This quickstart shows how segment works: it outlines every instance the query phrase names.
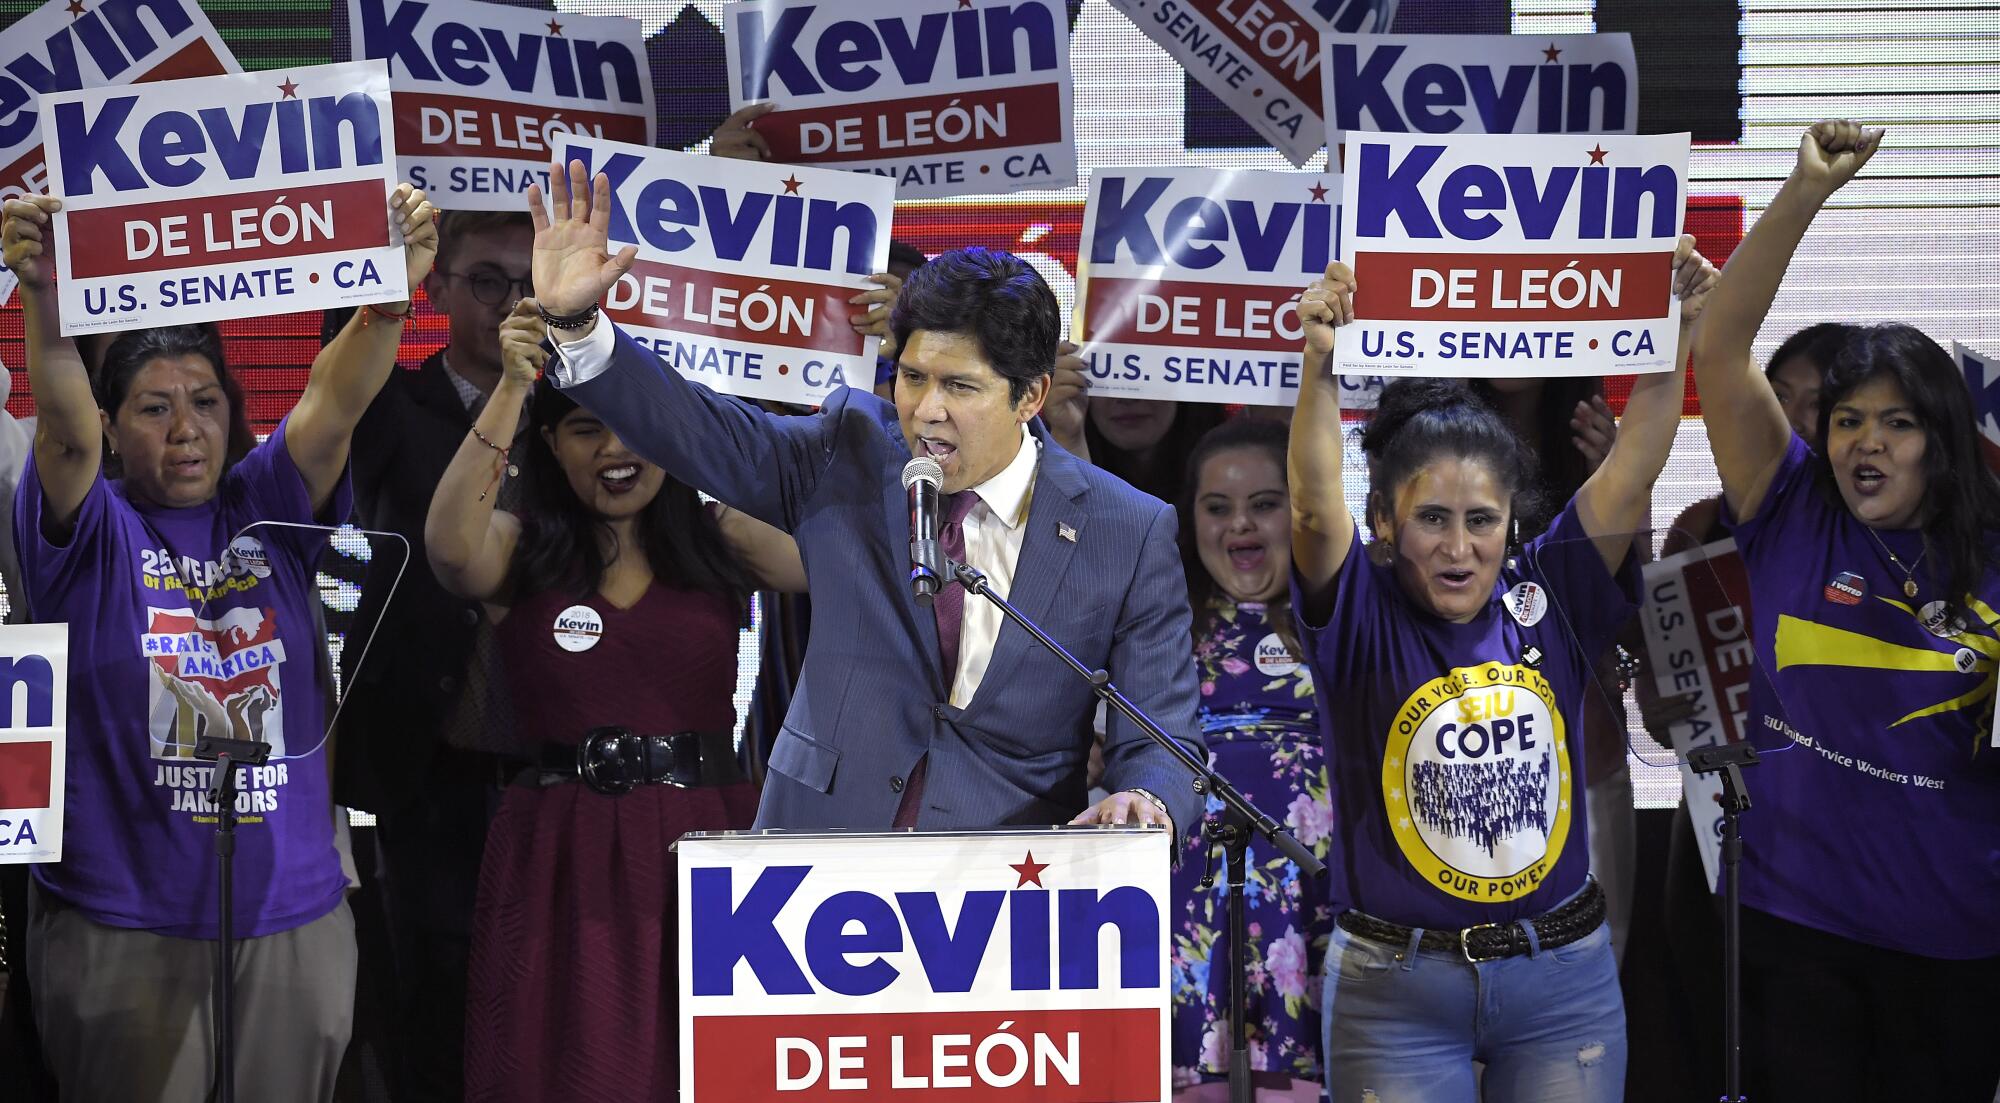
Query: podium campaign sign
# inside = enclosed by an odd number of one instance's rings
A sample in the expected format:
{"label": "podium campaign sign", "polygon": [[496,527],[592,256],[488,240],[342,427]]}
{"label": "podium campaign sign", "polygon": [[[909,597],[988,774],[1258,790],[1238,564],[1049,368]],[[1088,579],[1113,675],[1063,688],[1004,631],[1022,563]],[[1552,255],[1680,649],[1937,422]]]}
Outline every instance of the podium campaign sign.
{"label": "podium campaign sign", "polygon": [[895,180],[903,199],[1065,188],[1076,182],[1068,19],[1063,0],[1016,0],[978,4],[913,4],[905,0],[736,0],[723,11],[732,111],[754,102],[774,101],[778,108],[755,122],[777,162],[819,164],[880,174]]}
{"label": "podium campaign sign", "polygon": [[0,864],[51,862],[61,859],[64,816],[63,802],[66,773],[67,625],[63,624],[0,625]]}
{"label": "podium campaign sign", "polygon": [[[195,0],[109,0],[83,5],[64,0],[49,0],[6,28],[6,46],[0,48],[0,200],[47,192],[49,185],[43,149],[37,96],[53,92],[238,72],[239,65]],[[16,282],[10,272],[0,266],[0,303],[7,299]]]}
{"label": "podium campaign sign", "polygon": [[1632,133],[1637,123],[1638,69],[1629,33],[1542,36],[1514,35],[1327,35],[1322,72],[1328,148],[1337,148],[1351,131],[1442,134],[1571,133]]}
{"label": "podium campaign sign", "polygon": [[55,217],[55,256],[62,329],[64,335],[276,314],[406,298],[408,291],[400,228],[392,225],[388,201],[396,183],[387,72],[379,61],[160,82],[140,89],[91,89],[42,97],[52,194],[64,200]]}
{"label": "podium campaign sign", "polygon": [[1726,539],[1645,564],[1642,573],[1645,601],[1642,619],[1656,688],[1663,697],[1695,693],[1695,710],[1689,718],[1672,726],[1670,737],[1680,768],[1687,805],[1710,887],[1716,886],[1719,873],[1722,780],[1718,774],[1695,774],[1684,762],[1695,748],[1739,742],[1748,738],[1747,721],[1756,658],[1750,637],[1751,607],[1744,565],[1733,539]]}
{"label": "podium campaign sign", "polygon": [[916,834],[745,834],[684,837],[677,845],[680,911],[679,953],[682,1099],[707,1103],[852,1099],[1019,1101],[1030,1103],[1167,1100],[1169,834],[1158,829],[1112,828]]}
{"label": "podium campaign sign", "polygon": [[725,394],[815,405],[850,379],[871,387],[879,338],[854,331],[849,297],[876,286],[865,277],[886,270],[895,185],[884,178],[675,152],[572,137],[560,153],[610,180],[609,249],[638,246],[634,267],[606,293],[603,313],[680,372]]}
{"label": "podium campaign sign", "polygon": [[1333,354],[1337,370],[1349,374],[1477,377],[1611,375],[1668,371],[1673,367],[1680,310],[1672,289],[1673,261],[1685,207],[1689,136],[1422,135],[1353,133],[1349,136],[1342,208],[1341,253],[1354,269],[1356,322],[1341,329]]}
{"label": "podium campaign sign", "polygon": [[572,15],[475,0],[347,0],[354,59],[379,59],[388,64],[392,82],[400,176],[421,188],[438,208],[518,212],[529,184],[547,185],[548,167],[564,135],[574,133],[651,146],[655,135],[654,91],[641,23],[629,17]]}
{"label": "podium campaign sign", "polygon": [[1302,286],[1321,275],[1335,252],[1339,179],[1329,174],[1193,169],[1127,169],[1092,174],[1080,252],[1077,332],[1093,377],[1092,393],[1121,397],[1290,406],[1296,402],[1303,337],[1295,300]]}
{"label": "podium campaign sign", "polygon": [[1184,69],[1297,167],[1304,165],[1326,140],[1326,125],[1322,117],[1322,36],[1331,31],[1365,35],[1390,29],[1398,3],[1392,0],[1111,0],[1138,28],[1180,62]]}

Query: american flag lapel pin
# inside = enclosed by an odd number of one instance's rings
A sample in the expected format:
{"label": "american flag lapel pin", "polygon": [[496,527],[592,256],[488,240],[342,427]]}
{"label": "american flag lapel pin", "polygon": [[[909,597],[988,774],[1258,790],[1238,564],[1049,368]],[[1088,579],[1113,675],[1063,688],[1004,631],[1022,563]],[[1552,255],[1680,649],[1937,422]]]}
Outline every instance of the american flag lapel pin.
{"label": "american flag lapel pin", "polygon": [[1077,534],[1075,529],[1067,523],[1059,522],[1057,527],[1059,537],[1063,540],[1073,543],[1077,541]]}

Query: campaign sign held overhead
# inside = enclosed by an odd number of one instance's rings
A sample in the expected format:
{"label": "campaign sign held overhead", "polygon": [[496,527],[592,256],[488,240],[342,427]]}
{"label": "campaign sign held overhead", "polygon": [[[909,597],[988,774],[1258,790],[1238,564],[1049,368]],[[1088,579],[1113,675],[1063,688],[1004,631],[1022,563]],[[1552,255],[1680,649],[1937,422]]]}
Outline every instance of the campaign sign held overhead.
{"label": "campaign sign held overhead", "polygon": [[687,836],[678,843],[681,1098],[696,1103],[947,1099],[1033,1103],[1146,1103],[1167,1100],[1169,834],[1154,828],[934,833]]}
{"label": "campaign sign held overhead", "polygon": [[144,89],[94,89],[42,97],[52,194],[64,201],[55,218],[59,304],[63,334],[259,316],[408,297],[400,228],[392,226],[388,200],[396,184],[387,72],[378,61],[161,82]]}
{"label": "campaign sign held overhead", "polygon": [[1513,35],[1328,35],[1324,41],[1321,74],[1329,149],[1347,140],[1346,131],[1434,134],[1632,133],[1637,123],[1638,71],[1629,33],[1541,36]]}
{"label": "campaign sign held overhead", "polygon": [[1397,5],[1395,0],[1110,0],[1133,23],[1183,65],[1190,74],[1296,166],[1303,166],[1326,141],[1326,125],[1322,115],[1322,36],[1331,31],[1367,36],[1391,27]]}
{"label": "campaign sign held overhead", "polygon": [[1982,455],[1990,469],[2000,472],[2000,358],[1987,356],[1957,341],[1952,341],[1951,354],[1963,372],[1973,400],[1973,413],[1980,432]]}
{"label": "campaign sign held overhead", "polygon": [[[195,0],[105,0],[87,5],[50,0],[6,28],[5,45],[0,47],[0,200],[49,191],[37,100],[44,93],[238,72],[239,66]],[[0,267],[0,302],[6,301],[16,281],[4,267]]]}
{"label": "campaign sign held overhead", "polygon": [[1091,177],[1079,254],[1076,333],[1093,376],[1092,392],[1106,396],[1289,406],[1296,401],[1303,339],[1295,300],[1301,288],[1322,273],[1337,251],[1339,176],[1331,174],[1163,168],[1099,171]]}
{"label": "campaign sign held overhead", "polygon": [[1606,375],[1668,371],[1676,352],[1679,304],[1672,292],[1673,257],[1684,217],[1689,136],[1431,136],[1356,133],[1349,134],[1342,211],[1341,253],[1356,273],[1355,323],[1342,329],[1335,347],[1335,368],[1346,374],[1476,377]]}
{"label": "campaign sign held overhead", "polygon": [[60,861],[62,849],[66,766],[67,628],[66,624],[0,625],[0,864]]}
{"label": "campaign sign held overhead", "polygon": [[723,9],[732,111],[755,102],[774,101],[777,109],[755,122],[777,161],[880,174],[896,181],[900,199],[1066,188],[1076,182],[1068,21],[1063,0],[986,0],[954,4],[935,0],[737,0]]}
{"label": "campaign sign held overhead", "polygon": [[392,79],[400,172],[442,209],[519,211],[529,184],[547,185],[547,169],[564,136],[573,133],[644,145],[653,145],[655,130],[654,90],[641,24],[633,18],[572,15],[473,0],[347,0],[354,58],[387,61]]}
{"label": "campaign sign held overhead", "polygon": [[603,312],[640,343],[689,377],[730,395],[816,405],[841,384],[873,385],[878,338],[854,331],[848,298],[877,286],[865,277],[886,270],[895,185],[885,178],[674,152],[571,136],[561,153],[610,181],[609,249],[638,246],[637,262],[604,296]]}

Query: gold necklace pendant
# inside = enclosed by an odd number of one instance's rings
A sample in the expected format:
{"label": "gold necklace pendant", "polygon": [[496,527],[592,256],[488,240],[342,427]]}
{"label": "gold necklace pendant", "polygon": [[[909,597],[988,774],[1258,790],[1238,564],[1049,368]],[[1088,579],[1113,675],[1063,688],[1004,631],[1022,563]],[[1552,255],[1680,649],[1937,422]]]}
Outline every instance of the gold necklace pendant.
{"label": "gold necklace pendant", "polygon": [[1906,578],[1903,586],[1903,590],[1906,596],[1911,599],[1915,599],[1918,594],[1918,585],[1913,578]]}

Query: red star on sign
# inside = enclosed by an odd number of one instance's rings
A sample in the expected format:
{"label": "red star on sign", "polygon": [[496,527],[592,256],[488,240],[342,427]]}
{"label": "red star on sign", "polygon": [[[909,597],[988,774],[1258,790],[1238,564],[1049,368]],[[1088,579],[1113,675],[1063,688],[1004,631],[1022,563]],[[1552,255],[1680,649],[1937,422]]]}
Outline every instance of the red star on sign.
{"label": "red star on sign", "polygon": [[1545,61],[1549,63],[1558,62],[1561,51],[1553,42],[1543,51],[1545,57]]}
{"label": "red star on sign", "polygon": [[957,5],[959,9],[971,9],[973,6],[973,0],[959,0]]}
{"label": "red star on sign", "polygon": [[798,194],[803,181],[797,180],[795,173],[782,181],[786,194]]}
{"label": "red star on sign", "polygon": [[296,98],[296,88],[298,87],[294,82],[290,82],[289,75],[284,82],[277,86],[283,94],[283,98]]}
{"label": "red star on sign", "polygon": [[560,36],[562,32],[562,26],[558,21],[551,20],[547,25],[551,36]]}
{"label": "red star on sign", "polygon": [[1592,165],[1602,165],[1609,151],[1603,150],[1600,142],[1594,149],[1587,151]]}
{"label": "red star on sign", "polygon": [[1016,887],[1021,887],[1032,883],[1038,887],[1043,887],[1040,878],[1041,872],[1047,868],[1047,863],[1036,863],[1030,850],[1023,863],[1009,866],[1019,874],[1019,881]]}
{"label": "red star on sign", "polygon": [[1312,195],[1314,202],[1325,202],[1325,197],[1328,190],[1323,184],[1316,182],[1308,189]]}
{"label": "red star on sign", "polygon": [[67,12],[74,18],[79,17],[88,11],[80,0],[70,0],[66,8]]}

